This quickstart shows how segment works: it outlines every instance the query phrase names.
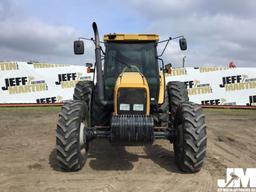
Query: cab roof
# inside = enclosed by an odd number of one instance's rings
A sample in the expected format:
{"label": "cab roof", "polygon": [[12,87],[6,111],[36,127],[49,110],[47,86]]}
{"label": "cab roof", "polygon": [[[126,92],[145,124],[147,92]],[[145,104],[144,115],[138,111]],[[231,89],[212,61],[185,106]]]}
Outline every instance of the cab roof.
{"label": "cab roof", "polygon": [[159,41],[159,35],[155,34],[107,34],[105,35],[104,36],[104,42],[115,41],[155,41],[155,42]]}

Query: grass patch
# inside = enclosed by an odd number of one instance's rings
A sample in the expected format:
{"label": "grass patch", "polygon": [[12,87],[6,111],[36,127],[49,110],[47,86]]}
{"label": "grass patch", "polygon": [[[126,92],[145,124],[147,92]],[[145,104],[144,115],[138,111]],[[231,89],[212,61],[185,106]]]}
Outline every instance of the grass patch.
{"label": "grass patch", "polygon": [[206,108],[204,109],[203,110],[206,115],[208,114],[213,115],[215,114],[218,115],[222,114],[220,115],[226,115],[243,116],[256,116],[256,110],[254,109],[249,110],[247,109],[217,109],[213,108],[213,109]]}
{"label": "grass patch", "polygon": [[0,107],[0,111],[3,110],[17,111],[28,110],[32,110],[30,111],[34,110],[39,111],[37,110],[44,111],[60,111],[61,107],[62,106],[45,106],[43,107]]}

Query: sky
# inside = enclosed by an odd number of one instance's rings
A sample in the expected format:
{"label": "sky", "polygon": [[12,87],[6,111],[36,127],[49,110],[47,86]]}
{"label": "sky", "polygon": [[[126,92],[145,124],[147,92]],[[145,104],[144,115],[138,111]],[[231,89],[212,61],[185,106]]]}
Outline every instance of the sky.
{"label": "sky", "polygon": [[[159,34],[162,40],[180,35],[184,35],[187,39],[188,47],[188,51],[181,51],[177,41],[173,41],[168,47],[163,57],[166,63],[170,63],[179,68],[182,64],[182,58],[186,56],[186,66],[227,66],[230,61],[234,61],[238,67],[255,67],[256,55],[256,0],[213,0],[211,1],[199,0],[131,0],[127,1],[109,0],[102,1],[98,0],[74,0],[70,1],[64,0],[0,0],[0,60],[4,60],[29,61],[33,60],[50,63],[79,64],[83,64],[87,62],[94,62],[94,48],[91,42],[85,42],[85,55],[79,56],[73,54],[73,41],[81,37],[93,37],[92,22],[97,22],[101,38],[107,33],[154,33]],[[158,45],[159,54],[164,45]]]}

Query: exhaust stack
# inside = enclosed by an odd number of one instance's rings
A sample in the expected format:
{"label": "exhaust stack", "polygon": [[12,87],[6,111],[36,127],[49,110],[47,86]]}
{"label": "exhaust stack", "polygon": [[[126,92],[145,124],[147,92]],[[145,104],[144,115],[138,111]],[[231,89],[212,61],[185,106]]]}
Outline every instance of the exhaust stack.
{"label": "exhaust stack", "polygon": [[106,101],[104,95],[104,88],[103,75],[102,68],[101,55],[101,51],[99,35],[97,26],[96,22],[93,22],[92,26],[94,31],[95,41],[95,56],[97,81],[97,88],[96,86],[98,93],[98,98],[100,102],[103,106],[108,106],[113,105],[113,102],[111,101]]}

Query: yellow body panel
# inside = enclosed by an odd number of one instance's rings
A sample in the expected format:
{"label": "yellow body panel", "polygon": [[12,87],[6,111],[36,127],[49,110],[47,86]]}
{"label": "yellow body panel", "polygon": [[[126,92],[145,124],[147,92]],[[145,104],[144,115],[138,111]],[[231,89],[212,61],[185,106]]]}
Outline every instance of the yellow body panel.
{"label": "yellow body panel", "polygon": [[149,87],[146,78],[141,74],[137,72],[123,72],[117,79],[115,86],[114,105],[114,114],[117,115],[117,103],[118,93],[120,88],[141,88],[145,89],[147,97],[146,100],[146,115],[149,115],[150,113],[150,96]]}
{"label": "yellow body panel", "polygon": [[162,71],[160,71],[160,77],[159,82],[160,80],[159,93],[158,104],[160,104],[160,105],[164,103],[165,93],[165,80],[164,75]]}
{"label": "yellow body panel", "polygon": [[[159,41],[159,35],[153,34],[108,34],[104,35],[104,39],[105,43],[107,41]],[[112,36],[115,35],[115,38],[110,38],[108,37]]]}

